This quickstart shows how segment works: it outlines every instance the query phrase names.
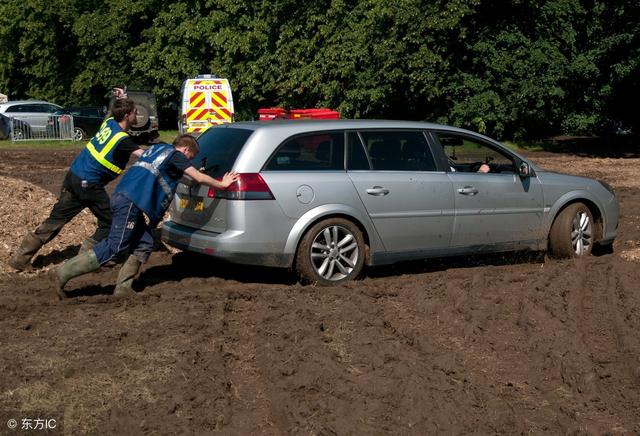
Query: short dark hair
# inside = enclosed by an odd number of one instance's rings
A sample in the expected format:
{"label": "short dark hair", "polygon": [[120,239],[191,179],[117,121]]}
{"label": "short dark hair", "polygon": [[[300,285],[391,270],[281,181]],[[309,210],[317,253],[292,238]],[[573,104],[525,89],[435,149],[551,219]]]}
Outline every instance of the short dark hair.
{"label": "short dark hair", "polygon": [[199,145],[195,137],[186,133],[175,138],[172,144],[174,148],[187,147],[187,149],[195,154],[197,154],[199,150]]}
{"label": "short dark hair", "polygon": [[125,115],[132,113],[135,109],[135,102],[127,97],[122,99],[118,99],[112,104],[111,112],[116,122],[120,122],[124,119]]}

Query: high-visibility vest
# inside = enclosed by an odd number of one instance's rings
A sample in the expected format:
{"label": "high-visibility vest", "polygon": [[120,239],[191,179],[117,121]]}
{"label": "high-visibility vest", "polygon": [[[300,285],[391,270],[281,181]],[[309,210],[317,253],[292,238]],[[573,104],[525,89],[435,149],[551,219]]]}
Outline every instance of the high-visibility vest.
{"label": "high-visibility vest", "polygon": [[111,116],[104,121],[96,134],[87,144],[71,165],[71,171],[80,178],[94,184],[106,184],[122,173],[124,169],[117,166],[114,162],[113,155],[119,143],[129,136]]}
{"label": "high-visibility vest", "polygon": [[170,177],[166,171],[167,166],[173,155],[178,152],[172,145],[161,143],[154,146],[144,152],[122,178],[115,191],[123,194],[148,216],[152,223],[157,224],[163,217],[173,198],[179,179]]}

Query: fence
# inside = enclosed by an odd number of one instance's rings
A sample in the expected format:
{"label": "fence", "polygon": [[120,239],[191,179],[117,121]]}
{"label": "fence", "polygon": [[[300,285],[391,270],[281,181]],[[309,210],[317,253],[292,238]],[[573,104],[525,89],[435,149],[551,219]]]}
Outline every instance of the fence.
{"label": "fence", "polygon": [[40,141],[53,140],[81,140],[82,136],[75,133],[73,116],[68,114],[56,115],[45,113],[42,114],[22,115],[11,119],[11,138],[13,142],[22,141],[32,141],[36,140]]}

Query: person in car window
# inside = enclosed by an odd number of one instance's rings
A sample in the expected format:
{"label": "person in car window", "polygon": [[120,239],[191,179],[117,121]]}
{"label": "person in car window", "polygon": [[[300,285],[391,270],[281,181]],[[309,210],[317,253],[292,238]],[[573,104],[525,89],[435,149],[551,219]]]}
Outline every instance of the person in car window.
{"label": "person in car window", "polygon": [[107,237],[111,223],[110,199],[104,187],[123,172],[132,154],[139,157],[143,151],[126,132],[136,120],[136,111],[134,102],[126,98],[117,99],[111,109],[111,116],[107,117],[96,134],[88,143],[72,163],[64,179],[59,199],[52,209],[48,218],[32,232],[28,232],[10,258],[8,264],[19,272],[31,268],[31,259],[42,246],[54,238],[66,224],[85,208],[89,208],[99,222],[93,235],[83,242],[81,249],[85,250],[90,248]]}
{"label": "person in car window", "polygon": [[152,251],[153,243],[151,231],[162,219],[172,200],[179,181],[185,175],[189,176],[194,182],[218,189],[225,189],[239,178],[236,172],[228,172],[219,181],[197,170],[190,162],[198,153],[198,143],[191,135],[180,135],[170,144],[160,143],[145,151],[135,164],[125,174],[114,191],[111,201],[113,220],[108,237],[90,250],[82,253],[64,263],[54,271],[55,290],[59,298],[65,298],[64,286],[71,278],[94,271],[102,265],[124,253],[132,253],[121,268],[117,277],[114,295],[123,297],[135,295],[132,285],[142,263],[147,261]]}
{"label": "person in car window", "polygon": [[[482,163],[475,172],[480,173],[489,173],[491,169],[490,170],[490,166],[486,163]],[[450,166],[451,171],[453,172],[457,172],[456,168],[455,168],[452,163]]]}

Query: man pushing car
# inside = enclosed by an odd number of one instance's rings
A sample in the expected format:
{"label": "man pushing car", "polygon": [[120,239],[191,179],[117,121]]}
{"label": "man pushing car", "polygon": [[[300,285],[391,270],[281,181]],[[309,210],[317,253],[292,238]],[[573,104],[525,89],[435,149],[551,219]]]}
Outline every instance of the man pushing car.
{"label": "man pushing car", "polygon": [[63,287],[70,279],[96,270],[102,265],[127,252],[131,253],[121,268],[117,277],[114,296],[128,296],[135,295],[132,283],[142,264],[148,260],[153,248],[153,239],[150,232],[162,219],[172,200],[179,181],[185,175],[189,176],[195,183],[202,184],[218,189],[224,189],[238,179],[238,174],[234,172],[226,173],[220,182],[194,168],[189,161],[197,155],[199,149],[197,141],[191,135],[181,135],[176,138],[171,145],[162,143],[155,145],[143,153],[137,161],[124,175],[113,193],[111,200],[112,223],[108,237],[88,251],[84,252],[69,260],[54,270],[54,288],[59,298],[67,297]]}

